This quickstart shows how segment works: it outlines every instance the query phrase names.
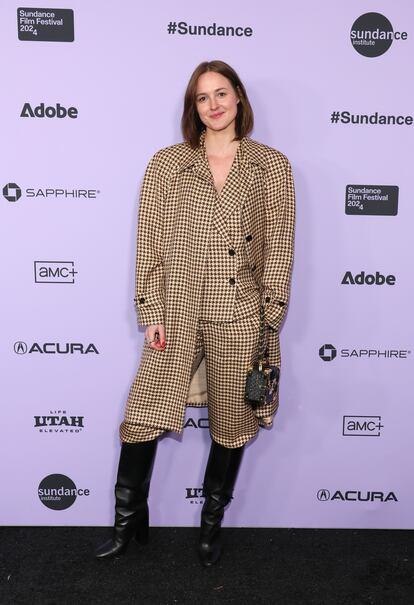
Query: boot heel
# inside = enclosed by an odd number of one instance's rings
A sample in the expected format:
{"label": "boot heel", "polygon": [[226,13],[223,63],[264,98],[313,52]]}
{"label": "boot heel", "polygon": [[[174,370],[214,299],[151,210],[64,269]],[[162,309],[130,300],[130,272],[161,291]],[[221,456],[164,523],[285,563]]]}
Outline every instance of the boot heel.
{"label": "boot heel", "polygon": [[135,538],[136,542],[142,545],[147,545],[149,541],[149,530],[148,526],[144,526],[138,527],[135,534]]}

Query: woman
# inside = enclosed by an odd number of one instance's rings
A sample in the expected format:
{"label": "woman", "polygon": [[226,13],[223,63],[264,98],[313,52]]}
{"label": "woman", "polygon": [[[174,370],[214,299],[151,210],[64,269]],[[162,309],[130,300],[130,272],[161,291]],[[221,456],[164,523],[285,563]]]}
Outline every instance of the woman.
{"label": "woman", "polygon": [[243,398],[248,365],[254,361],[259,337],[259,307],[264,305],[269,362],[280,366],[279,329],[288,302],[293,252],[295,209],[294,185],[289,161],[282,153],[247,137],[253,127],[253,113],[244,87],[234,69],[222,61],[202,62],[191,75],[185,95],[182,127],[184,142],[159,150],[151,159],[145,173],[139,205],[136,271],[136,306],[139,324],[146,326],[144,347],[138,371],[130,390],[120,433],[122,444],[115,490],[116,512],[112,538],[97,550],[96,557],[104,558],[120,554],[134,535],[142,544],[148,541],[148,491],[158,437],[166,431],[182,432],[186,405],[208,406],[209,426],[212,441],[203,484],[205,500],[202,510],[198,552],[203,565],[212,566],[221,555],[220,529],[225,507],[230,501],[245,445],[257,434],[259,427],[270,427],[279,402],[277,389],[271,401],[253,411]]}

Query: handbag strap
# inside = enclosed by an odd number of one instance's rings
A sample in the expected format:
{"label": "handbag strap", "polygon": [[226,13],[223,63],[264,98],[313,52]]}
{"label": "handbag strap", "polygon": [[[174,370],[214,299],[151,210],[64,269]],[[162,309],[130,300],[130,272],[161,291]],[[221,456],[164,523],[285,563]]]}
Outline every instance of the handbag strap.
{"label": "handbag strap", "polygon": [[[258,355],[259,369],[262,369],[261,365],[268,360],[268,349],[265,337],[266,333],[265,318],[265,311],[263,303],[261,303],[259,311],[260,317],[259,332]],[[261,300],[262,298],[262,288],[261,290]]]}

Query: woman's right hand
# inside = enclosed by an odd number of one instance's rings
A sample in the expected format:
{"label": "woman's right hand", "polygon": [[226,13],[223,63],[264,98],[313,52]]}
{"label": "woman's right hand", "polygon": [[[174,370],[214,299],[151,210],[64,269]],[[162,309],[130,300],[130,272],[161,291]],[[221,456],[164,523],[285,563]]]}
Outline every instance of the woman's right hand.
{"label": "woman's right hand", "polygon": [[159,350],[165,350],[165,330],[164,325],[160,324],[155,325],[147,326],[145,333],[145,338],[152,349]]}

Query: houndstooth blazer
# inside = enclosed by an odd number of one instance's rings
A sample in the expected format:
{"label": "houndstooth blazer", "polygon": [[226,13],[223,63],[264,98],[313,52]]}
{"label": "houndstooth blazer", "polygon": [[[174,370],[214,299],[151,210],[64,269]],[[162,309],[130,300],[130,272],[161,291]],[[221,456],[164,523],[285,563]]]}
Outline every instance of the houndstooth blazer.
{"label": "houndstooth blazer", "polygon": [[[181,143],[159,150],[150,161],[145,174],[139,207],[135,299],[139,325],[164,324],[167,302],[171,312],[179,315],[183,295],[195,287],[194,277],[202,275],[206,238],[211,220],[231,248],[231,242],[226,226],[229,217],[241,206],[241,224],[243,231],[246,253],[257,281],[262,289],[262,300],[267,324],[278,329],[288,304],[294,245],[295,195],[291,165],[287,157],[278,150],[245,137],[240,141],[241,157],[240,170],[231,183],[227,180],[221,195],[226,192],[225,203],[216,204],[213,212],[215,192],[211,187],[214,182],[206,158],[203,132],[200,137],[200,147],[194,151],[187,143]],[[171,289],[174,280],[180,292]],[[184,237],[185,241],[181,249],[178,244]],[[195,272],[188,271],[191,265]],[[188,214],[194,214],[189,221]]]}

